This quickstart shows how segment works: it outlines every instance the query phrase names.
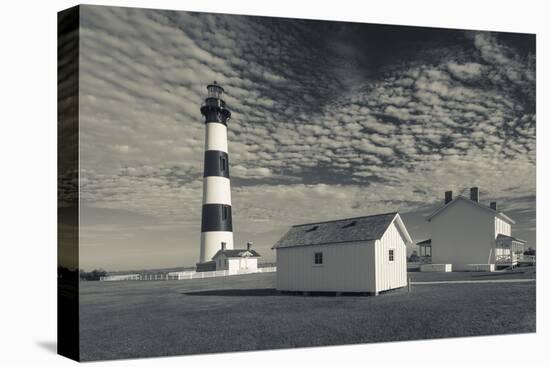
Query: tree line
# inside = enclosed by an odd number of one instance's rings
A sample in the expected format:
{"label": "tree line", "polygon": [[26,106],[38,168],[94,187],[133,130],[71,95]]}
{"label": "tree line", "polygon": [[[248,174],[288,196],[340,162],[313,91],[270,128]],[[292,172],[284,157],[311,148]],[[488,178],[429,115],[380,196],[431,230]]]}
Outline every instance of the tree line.
{"label": "tree line", "polygon": [[57,275],[58,279],[71,280],[75,280],[77,279],[89,281],[99,281],[102,276],[106,276],[107,272],[103,269],[94,269],[90,271],[85,271],[84,269],[76,270],[72,270],[63,266],[59,266],[57,270]]}

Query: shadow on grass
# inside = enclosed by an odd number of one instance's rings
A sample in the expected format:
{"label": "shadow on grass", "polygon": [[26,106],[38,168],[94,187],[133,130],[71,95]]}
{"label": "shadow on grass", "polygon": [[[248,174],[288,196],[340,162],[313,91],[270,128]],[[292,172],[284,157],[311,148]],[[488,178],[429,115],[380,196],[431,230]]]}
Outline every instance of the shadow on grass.
{"label": "shadow on grass", "polygon": [[215,290],[199,291],[182,293],[183,295],[198,296],[255,296],[259,297],[268,296],[277,296],[281,294],[274,288],[266,288],[264,289],[223,289]]}
{"label": "shadow on grass", "polygon": [[[214,290],[198,291],[181,293],[182,295],[195,296],[250,296],[255,297],[278,296],[296,296],[319,297],[357,297],[372,296],[367,292],[306,292],[284,291],[278,291],[273,288],[265,288],[263,289],[224,289]],[[407,292],[402,289],[395,289],[380,293],[395,293],[397,294]]]}
{"label": "shadow on grass", "polygon": [[499,273],[495,272],[488,273],[484,274],[476,274],[472,275],[473,279],[474,277],[478,277],[509,276],[525,275],[527,276],[536,274],[536,270],[527,268],[528,269],[517,269]]}
{"label": "shadow on grass", "polygon": [[57,354],[57,342],[55,341],[37,341],[36,344],[46,350],[52,353]]}

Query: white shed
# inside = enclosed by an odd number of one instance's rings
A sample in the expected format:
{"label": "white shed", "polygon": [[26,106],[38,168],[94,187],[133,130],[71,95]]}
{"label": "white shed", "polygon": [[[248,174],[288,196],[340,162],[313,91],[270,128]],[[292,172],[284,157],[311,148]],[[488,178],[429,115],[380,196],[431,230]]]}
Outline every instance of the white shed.
{"label": "white shed", "polygon": [[277,273],[277,289],[283,291],[316,292],[365,292],[373,294],[407,285],[406,246],[413,243],[399,214],[391,213],[314,223],[295,225],[272,247],[276,249]]}

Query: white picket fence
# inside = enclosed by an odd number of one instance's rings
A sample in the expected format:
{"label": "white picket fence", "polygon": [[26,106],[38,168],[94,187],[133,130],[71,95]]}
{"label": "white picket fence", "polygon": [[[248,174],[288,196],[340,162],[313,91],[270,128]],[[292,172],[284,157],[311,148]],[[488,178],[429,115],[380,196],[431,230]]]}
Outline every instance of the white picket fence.
{"label": "white picket fence", "polygon": [[136,280],[151,281],[174,280],[200,279],[235,275],[275,272],[277,268],[275,267],[265,267],[254,270],[240,270],[234,271],[224,270],[205,272],[187,271],[166,273],[144,274],[131,274],[113,275],[100,277],[100,281],[119,281]]}
{"label": "white picket fence", "polygon": [[170,273],[166,274],[162,273],[157,273],[159,274],[143,274],[139,280],[155,281],[166,280],[176,280],[180,279],[177,276]]}
{"label": "white picket fence", "polygon": [[125,274],[121,275],[116,275],[104,276],[100,277],[100,281],[115,281],[134,280],[140,280],[141,275],[139,274]]}
{"label": "white picket fence", "polygon": [[275,266],[271,267],[265,267],[259,268],[258,267],[257,272],[262,273],[275,272],[277,271],[277,267]]}
{"label": "white picket fence", "polygon": [[218,277],[225,276],[239,275],[246,274],[259,273],[276,272],[276,267],[265,267],[252,270],[235,270],[237,271],[224,270],[205,272],[198,272],[192,271],[172,273],[168,273],[168,275],[177,276],[178,280],[193,279],[198,279]]}

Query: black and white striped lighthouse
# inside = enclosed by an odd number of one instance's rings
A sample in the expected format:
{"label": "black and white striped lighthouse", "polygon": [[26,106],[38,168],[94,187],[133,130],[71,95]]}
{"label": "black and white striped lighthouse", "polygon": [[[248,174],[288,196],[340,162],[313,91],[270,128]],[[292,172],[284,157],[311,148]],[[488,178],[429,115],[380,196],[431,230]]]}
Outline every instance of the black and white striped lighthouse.
{"label": "black and white striped lighthouse", "polygon": [[230,118],[231,114],[223,98],[224,89],[215,82],[207,86],[207,96],[201,107],[201,112],[205,119],[206,130],[205,139],[202,216],[201,231],[200,263],[210,262],[214,254],[224,246],[225,249],[233,249],[232,214],[227,135],[227,124]]}

